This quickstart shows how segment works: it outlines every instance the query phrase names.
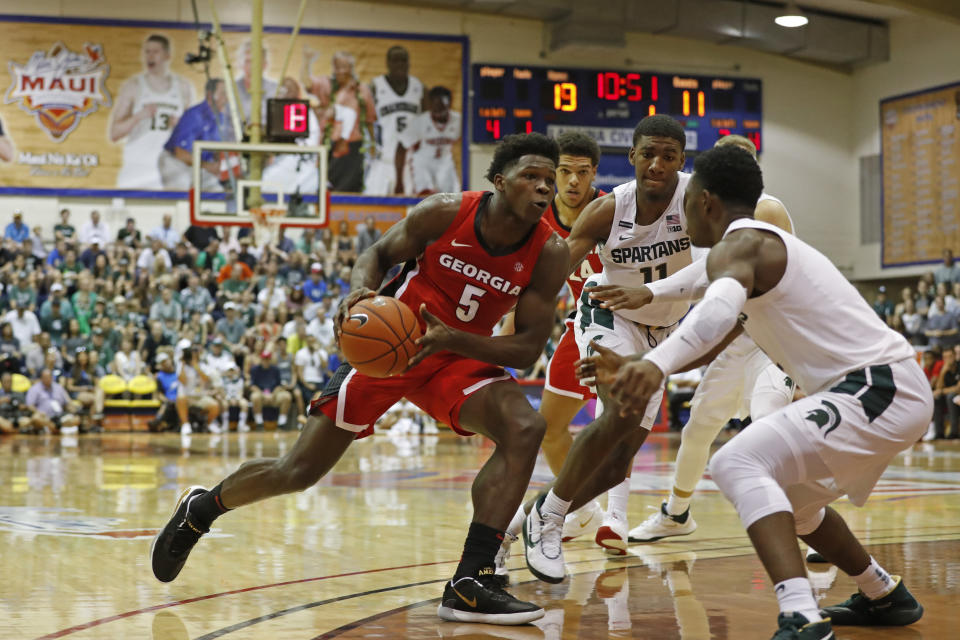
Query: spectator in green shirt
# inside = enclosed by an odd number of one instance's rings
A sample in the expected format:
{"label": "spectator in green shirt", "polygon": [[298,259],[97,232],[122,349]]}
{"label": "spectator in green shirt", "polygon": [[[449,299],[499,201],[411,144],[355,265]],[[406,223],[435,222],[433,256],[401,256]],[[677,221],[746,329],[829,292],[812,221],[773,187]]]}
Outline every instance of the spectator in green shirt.
{"label": "spectator in green shirt", "polygon": [[205,250],[197,254],[196,265],[201,269],[211,269],[215,274],[219,272],[222,267],[226,264],[226,259],[219,249],[220,244],[218,239],[214,238]]}

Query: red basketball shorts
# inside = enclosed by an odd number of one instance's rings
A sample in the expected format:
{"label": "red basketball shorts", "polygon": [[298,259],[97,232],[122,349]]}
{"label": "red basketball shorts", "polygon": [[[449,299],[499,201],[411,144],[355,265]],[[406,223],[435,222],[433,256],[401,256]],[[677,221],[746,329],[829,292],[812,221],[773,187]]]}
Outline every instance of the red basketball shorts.
{"label": "red basketball shorts", "polygon": [[372,434],[375,422],[392,406],[404,397],[438,421],[448,425],[460,435],[474,435],[460,426],[459,414],[462,404],[470,395],[489,384],[513,378],[502,368],[447,352],[443,352],[429,357],[406,373],[388,378],[375,378],[363,375],[346,364],[342,365],[325,388],[322,396],[310,403],[308,415],[326,414],[340,428],[357,433],[358,439]]}
{"label": "red basketball shorts", "polygon": [[576,376],[574,364],[581,357],[575,338],[573,321],[566,321],[566,328],[554,353],[548,365],[544,389],[559,395],[579,399],[586,401],[595,397],[594,393],[588,388],[581,384]]}

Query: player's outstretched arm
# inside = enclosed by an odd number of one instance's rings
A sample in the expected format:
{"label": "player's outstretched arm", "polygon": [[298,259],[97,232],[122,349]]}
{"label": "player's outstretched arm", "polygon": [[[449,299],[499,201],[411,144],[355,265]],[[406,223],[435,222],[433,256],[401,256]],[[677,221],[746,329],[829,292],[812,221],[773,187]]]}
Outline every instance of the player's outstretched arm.
{"label": "player's outstretched arm", "polygon": [[570,255],[568,275],[578,269],[580,264],[600,241],[604,241],[608,238],[613,222],[615,210],[615,196],[611,193],[591,201],[583,210],[576,220],[566,241]]}
{"label": "player's outstretched arm", "polygon": [[417,342],[421,349],[409,362],[413,366],[430,355],[439,351],[447,350],[469,358],[505,367],[524,369],[534,364],[542,351],[554,325],[554,313],[556,296],[565,279],[569,258],[567,246],[555,233],[546,243],[535,267],[528,287],[520,294],[514,313],[515,330],[513,334],[489,337],[458,330],[443,324],[422,305],[420,312],[427,325],[426,333]]}
{"label": "player's outstretched arm", "polygon": [[357,257],[351,276],[351,290],[341,303],[334,325],[337,330],[350,307],[362,298],[370,297],[381,284],[386,273],[392,266],[417,257],[424,251],[428,244],[440,237],[456,217],[461,205],[461,194],[436,194],[425,199],[416,205],[404,219],[394,225],[371,246]]}

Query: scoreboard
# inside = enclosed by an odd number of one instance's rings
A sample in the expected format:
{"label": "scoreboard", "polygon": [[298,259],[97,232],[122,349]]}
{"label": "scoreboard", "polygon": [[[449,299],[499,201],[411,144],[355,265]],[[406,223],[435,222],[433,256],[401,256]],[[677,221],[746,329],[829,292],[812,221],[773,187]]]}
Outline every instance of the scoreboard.
{"label": "scoreboard", "polygon": [[688,75],[629,70],[559,68],[474,64],[472,68],[472,142],[493,144],[507,134],[537,132],[555,135],[573,129],[593,136],[606,151],[631,148],[633,128],[644,117],[658,112],[678,119],[687,131],[687,151],[708,149],[721,137],[733,133],[747,136],[761,150],[762,83],[759,79]]}

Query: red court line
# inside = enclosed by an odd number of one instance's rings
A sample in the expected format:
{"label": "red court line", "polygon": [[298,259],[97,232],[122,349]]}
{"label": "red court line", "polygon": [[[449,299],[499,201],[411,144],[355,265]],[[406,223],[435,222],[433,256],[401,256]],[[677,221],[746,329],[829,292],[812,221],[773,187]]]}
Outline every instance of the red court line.
{"label": "red court line", "polygon": [[250,587],[190,598],[117,614],[78,625],[35,638],[35,640],[51,640],[64,637],[73,633],[85,630],[111,622],[138,615],[167,608],[215,598],[225,596],[256,591],[271,588],[338,578],[404,569],[439,565],[460,562],[458,560],[431,562],[365,570],[332,575],[301,579]]}

